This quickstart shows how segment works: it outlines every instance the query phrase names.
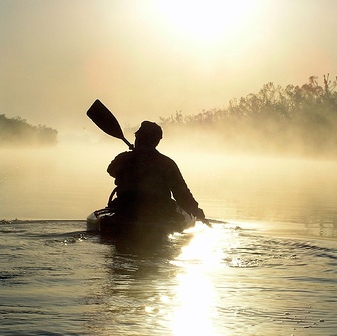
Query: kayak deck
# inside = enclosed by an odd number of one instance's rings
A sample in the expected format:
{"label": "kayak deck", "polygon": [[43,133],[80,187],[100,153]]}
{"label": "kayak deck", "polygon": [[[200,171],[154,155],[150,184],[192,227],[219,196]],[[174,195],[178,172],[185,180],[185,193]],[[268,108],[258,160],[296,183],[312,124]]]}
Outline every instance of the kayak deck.
{"label": "kayak deck", "polygon": [[102,235],[106,236],[123,237],[131,235],[138,237],[145,236],[150,236],[154,237],[159,236],[165,236],[177,232],[182,232],[186,229],[193,227],[195,224],[195,218],[189,215],[183,211],[179,211],[182,220],[178,221],[171,220],[149,221],[132,221],[120,216],[117,216],[111,208],[104,208],[94,212],[87,217],[87,231],[97,231]]}

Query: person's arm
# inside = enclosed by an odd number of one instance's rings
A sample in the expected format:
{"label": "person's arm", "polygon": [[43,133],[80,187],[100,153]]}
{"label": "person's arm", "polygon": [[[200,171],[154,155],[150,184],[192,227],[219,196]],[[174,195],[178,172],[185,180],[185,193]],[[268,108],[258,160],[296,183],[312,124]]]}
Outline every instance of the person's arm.
{"label": "person's arm", "polygon": [[112,160],[107,169],[107,171],[111,177],[112,175],[115,179],[118,174],[121,168],[122,170],[124,166],[125,168],[125,163],[128,159],[128,153],[130,152],[125,152],[116,156],[114,160]]}
{"label": "person's arm", "polygon": [[203,210],[198,207],[198,202],[194,198],[187,185],[178,167],[173,160],[171,161],[169,175],[169,185],[172,192],[174,198],[177,202],[180,207],[184,209],[187,213],[191,214],[201,220],[206,219]]}

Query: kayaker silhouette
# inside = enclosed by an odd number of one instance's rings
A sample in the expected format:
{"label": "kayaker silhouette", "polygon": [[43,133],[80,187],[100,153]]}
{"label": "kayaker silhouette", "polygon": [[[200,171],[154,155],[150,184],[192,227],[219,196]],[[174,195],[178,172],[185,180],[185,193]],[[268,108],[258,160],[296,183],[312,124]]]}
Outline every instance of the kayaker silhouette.
{"label": "kayaker silhouette", "polygon": [[113,209],[116,217],[127,218],[132,221],[144,221],[153,222],[167,220],[183,220],[181,213],[177,210],[177,206],[181,207],[184,211],[200,220],[205,221],[205,216],[203,210],[198,207],[198,203],[194,198],[187,185],[176,163],[170,158],[160,153],[156,148],[163,136],[162,128],[154,122],[147,121],[143,121],[140,127],[135,133],[135,138],[134,149],[130,151],[124,152],[115,157],[109,165],[107,171],[115,180],[116,188],[113,194],[114,199],[110,199],[108,207]]}
{"label": "kayaker silhouette", "polygon": [[108,206],[103,209],[97,210],[90,214],[87,219],[87,230],[92,231],[98,231],[105,236],[112,236],[116,238],[135,237],[150,237],[150,241],[156,240],[152,237],[161,237],[174,232],[180,232],[195,225],[195,217],[205,224],[212,227],[190,191],[176,163],[168,157],[158,152],[156,148],[163,135],[161,127],[154,122],[146,121],[142,122],[140,128],[135,134],[135,145],[131,144],[125,137],[117,119],[100,100],[96,99],[87,112],[88,117],[102,130],[109,135],[121,140],[129,147],[130,151],[119,154],[109,165],[107,171],[115,180],[116,187],[111,194],[108,202]]}

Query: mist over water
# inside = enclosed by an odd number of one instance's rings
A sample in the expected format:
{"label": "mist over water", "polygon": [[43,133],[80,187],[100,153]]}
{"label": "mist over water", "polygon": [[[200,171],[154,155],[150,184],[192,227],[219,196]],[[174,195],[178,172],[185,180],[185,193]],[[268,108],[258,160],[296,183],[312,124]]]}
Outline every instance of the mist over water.
{"label": "mist over water", "polygon": [[[225,219],[294,222],[321,222],[325,225],[335,225],[337,220],[337,196],[335,192],[337,188],[336,161],[295,158],[284,158],[280,156],[244,155],[217,151],[210,141],[208,152],[206,142],[202,148],[178,139],[174,142],[164,138],[158,147],[159,151],[176,161],[190,189],[208,217]],[[114,180],[107,174],[106,169],[111,160],[118,154],[128,149],[124,143],[116,139],[108,139],[108,141],[76,142],[62,141],[57,146],[48,148],[0,149],[2,159],[0,165],[0,219],[84,219],[94,210],[105,207],[108,198],[114,186]],[[134,140],[128,135],[129,141]]]}
{"label": "mist over water", "polygon": [[100,155],[103,151],[89,145],[83,146],[67,144],[60,144],[56,147],[39,149],[21,149],[1,150],[1,155],[5,160],[1,162],[1,201],[0,216],[5,218],[34,219],[78,219],[85,218],[88,211],[107,196],[110,186],[104,187],[111,182],[104,173],[107,157]]}

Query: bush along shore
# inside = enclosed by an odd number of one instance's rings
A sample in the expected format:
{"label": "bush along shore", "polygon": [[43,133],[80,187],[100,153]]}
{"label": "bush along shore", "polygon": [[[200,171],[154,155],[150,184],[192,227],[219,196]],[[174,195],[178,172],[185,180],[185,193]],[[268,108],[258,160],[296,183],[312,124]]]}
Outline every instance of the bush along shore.
{"label": "bush along shore", "polygon": [[34,126],[26,122],[27,121],[19,117],[11,118],[7,118],[4,114],[0,114],[0,146],[6,146],[10,145],[15,146],[19,145],[22,146],[32,146],[36,145],[41,146],[48,146],[55,145],[57,142],[58,130],[42,125]]}
{"label": "bush along shore", "polygon": [[215,146],[220,149],[260,152],[280,153],[333,156],[337,156],[337,78],[331,81],[328,74],[324,78],[321,86],[317,77],[311,76],[308,82],[300,86],[288,85],[284,87],[270,83],[265,84],[258,93],[252,93],[239,99],[231,99],[227,107],[204,110],[200,114],[186,116],[180,111],[168,118],[160,118],[160,124],[168,134],[172,133],[176,135],[177,131],[192,132],[196,140],[204,134],[206,139],[204,143],[213,136],[217,139]]}

